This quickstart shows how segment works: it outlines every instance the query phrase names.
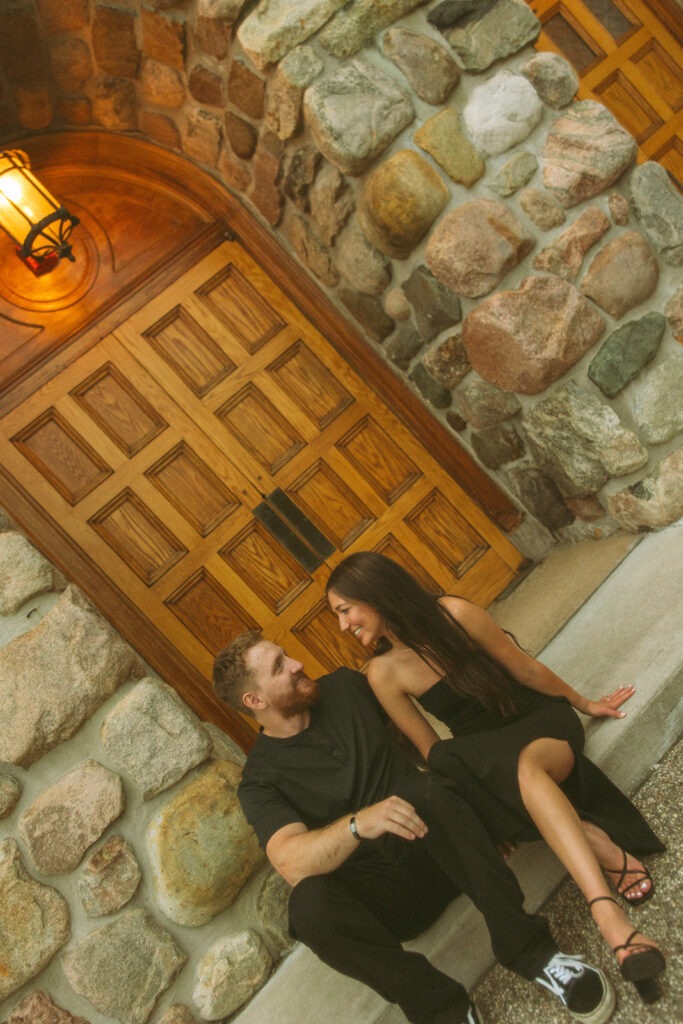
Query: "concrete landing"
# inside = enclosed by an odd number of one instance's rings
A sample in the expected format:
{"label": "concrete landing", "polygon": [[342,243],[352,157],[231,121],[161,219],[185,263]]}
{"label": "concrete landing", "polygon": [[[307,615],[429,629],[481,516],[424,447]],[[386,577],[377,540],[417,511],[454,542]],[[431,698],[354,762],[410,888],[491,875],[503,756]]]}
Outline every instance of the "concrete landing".
{"label": "concrete landing", "polygon": [[[587,599],[541,653],[540,658],[584,694],[597,698],[623,683],[633,683],[638,691],[626,707],[627,719],[587,722],[587,752],[625,792],[632,794],[683,731],[683,710],[679,698],[683,676],[683,523],[647,536],[628,553],[594,594]],[[234,1020],[240,1024],[326,1024],[339,1021],[351,1024],[406,1024],[404,1015],[363,986],[332,971],[303,947],[297,945],[263,989]],[[433,927],[408,946],[419,950],[470,988],[494,965],[487,935],[481,917],[466,897],[458,897]],[[521,847],[510,862],[520,879],[530,909],[536,909],[551,895],[565,873],[542,842]],[[486,1024],[511,1024],[506,1014],[496,1010]],[[570,948],[577,953],[588,949],[582,939],[583,924]],[[544,1013],[543,1021],[570,1021],[562,1009],[556,1018]],[[652,824],[658,829],[658,814],[652,814]],[[629,1022],[635,1024],[648,1018],[644,1015]]]}
{"label": "concrete landing", "polygon": [[530,573],[512,590],[494,602],[487,610],[501,627],[513,633],[523,648],[536,657],[579,609],[598,589],[632,549],[642,540],[642,535],[620,532],[602,540],[586,540],[582,542],[561,544],[551,550],[542,563],[534,566]]}

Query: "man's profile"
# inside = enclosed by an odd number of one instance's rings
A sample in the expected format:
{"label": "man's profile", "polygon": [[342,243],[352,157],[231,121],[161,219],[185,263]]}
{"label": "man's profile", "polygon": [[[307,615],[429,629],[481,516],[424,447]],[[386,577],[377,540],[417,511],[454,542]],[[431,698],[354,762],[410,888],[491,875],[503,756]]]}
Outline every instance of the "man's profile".
{"label": "man's profile", "polygon": [[308,678],[301,663],[289,657],[282,648],[253,631],[240,635],[215,658],[213,685],[220,700],[254,717],[262,729],[244,768],[239,797],[246,816],[275,869],[293,886],[290,902],[290,931],[331,967],[368,985],[390,1002],[397,1003],[413,1024],[483,1024],[464,987],[420,954],[404,950],[401,943],[423,932],[459,892],[466,893],[485,917],[495,955],[504,966],[552,991],[579,1022],[604,1024],[614,1009],[614,994],[604,974],[577,958],[560,953],[544,918],[525,913],[519,883],[490,840],[484,826],[452,781],[417,769],[387,735],[385,715],[362,674],[343,667],[317,681]]}

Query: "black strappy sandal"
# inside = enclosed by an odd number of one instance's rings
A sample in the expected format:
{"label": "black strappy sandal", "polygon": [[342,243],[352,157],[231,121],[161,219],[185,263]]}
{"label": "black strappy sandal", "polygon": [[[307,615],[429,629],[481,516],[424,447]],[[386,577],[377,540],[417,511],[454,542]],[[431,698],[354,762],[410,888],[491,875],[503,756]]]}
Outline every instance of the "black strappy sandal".
{"label": "black strappy sandal", "polygon": [[[666,962],[661,950],[649,943],[632,942],[636,934],[643,934],[634,929],[625,942],[612,949],[615,954],[620,950],[637,949],[641,951],[632,953],[623,960],[619,966],[622,977],[626,980],[633,982],[643,1002],[649,1004],[658,1001],[662,996],[662,991],[656,979],[666,968]],[[616,900],[609,896],[602,896],[589,901],[589,908],[599,901],[609,901],[619,906]]]}
{"label": "black strappy sandal", "polygon": [[[654,883],[650,874],[646,868],[636,868],[632,870],[627,870],[628,856],[626,851],[622,849],[623,859],[623,863],[621,868],[609,869],[611,868],[603,868],[603,870],[609,874],[620,874],[615,884],[616,892],[632,907],[642,904],[648,901],[654,893],[655,887]],[[646,880],[650,880],[650,889],[645,892],[641,892],[641,896],[630,896],[626,894],[641,882]],[[633,874],[637,876],[634,882],[627,886],[625,891],[621,891],[619,887],[629,874]]]}

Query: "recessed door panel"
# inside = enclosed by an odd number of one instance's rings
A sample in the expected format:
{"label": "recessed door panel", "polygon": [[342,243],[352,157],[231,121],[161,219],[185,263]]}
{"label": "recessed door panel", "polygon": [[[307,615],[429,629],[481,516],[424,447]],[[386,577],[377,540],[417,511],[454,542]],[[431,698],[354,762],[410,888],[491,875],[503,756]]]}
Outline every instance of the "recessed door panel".
{"label": "recessed door panel", "polygon": [[391,410],[264,273],[237,242],[225,242],[3,419],[2,456],[9,468],[81,550],[137,608],[140,615],[206,679],[204,691],[184,690],[182,678],[172,681],[203,717],[217,717],[209,681],[215,654],[242,629],[258,628],[302,658],[313,676],[343,663],[360,665],[368,654],[350,637],[341,634],[324,598],[324,585],[331,569],[349,552],[370,547],[385,552],[416,573],[427,586],[488,603],[511,581],[522,557]]}

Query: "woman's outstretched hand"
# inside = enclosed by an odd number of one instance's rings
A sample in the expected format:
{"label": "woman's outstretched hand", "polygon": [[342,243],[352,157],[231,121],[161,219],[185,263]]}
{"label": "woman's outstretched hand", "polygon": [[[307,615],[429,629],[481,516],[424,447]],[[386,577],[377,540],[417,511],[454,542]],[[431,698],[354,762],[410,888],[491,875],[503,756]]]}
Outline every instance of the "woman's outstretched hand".
{"label": "woman's outstretched hand", "polygon": [[593,717],[613,717],[620,718],[625,717],[625,713],[619,710],[622,704],[635,694],[635,690],[632,685],[618,687],[613,693],[601,697],[599,701],[587,701],[584,713]]}

